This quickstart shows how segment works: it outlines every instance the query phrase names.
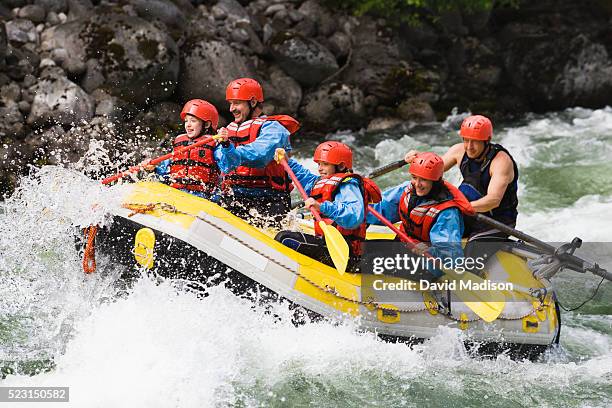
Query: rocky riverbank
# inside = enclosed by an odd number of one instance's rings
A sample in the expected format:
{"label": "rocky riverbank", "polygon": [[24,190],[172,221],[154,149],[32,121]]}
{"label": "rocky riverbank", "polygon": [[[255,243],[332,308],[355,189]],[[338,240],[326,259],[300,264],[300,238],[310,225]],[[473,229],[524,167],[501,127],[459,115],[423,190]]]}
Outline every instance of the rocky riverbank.
{"label": "rocky riverbank", "polygon": [[177,129],[178,112],[185,100],[196,97],[208,99],[225,114],[224,89],[229,80],[250,75],[264,84],[267,111],[296,115],[303,123],[302,135],[317,134],[345,128],[379,130],[409,121],[424,122],[444,118],[453,107],[503,118],[531,111],[540,112],[574,106],[599,107],[612,103],[612,2],[606,0],[577,2],[567,0],[526,2],[517,8],[495,6],[491,12],[450,11],[415,26],[393,24],[385,20],[328,9],[324,1],[308,0],[204,1],[168,0],[2,0],[0,7],[0,192],[10,191],[28,164],[49,164],[81,158],[94,138],[118,153],[131,152],[138,146],[157,146]]}

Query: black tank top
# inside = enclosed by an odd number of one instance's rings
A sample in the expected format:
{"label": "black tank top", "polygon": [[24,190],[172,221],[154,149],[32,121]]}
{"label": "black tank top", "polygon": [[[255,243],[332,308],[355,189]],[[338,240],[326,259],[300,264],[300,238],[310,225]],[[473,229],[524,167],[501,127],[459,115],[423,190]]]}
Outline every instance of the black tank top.
{"label": "black tank top", "polygon": [[[515,161],[508,151],[502,146],[498,144],[489,144],[488,150],[483,161],[479,162],[474,159],[470,159],[465,152],[460,164],[460,170],[464,179],[462,184],[469,184],[479,192],[482,196],[486,196],[491,177],[489,171],[490,165],[495,156],[502,151],[508,154],[513,163],[514,177],[511,183],[509,183],[498,207],[490,211],[489,214],[492,218],[505,224],[514,227],[516,224],[518,201],[517,190],[518,192],[518,169]],[[466,224],[466,232],[471,234],[492,228],[484,224],[476,223]]]}

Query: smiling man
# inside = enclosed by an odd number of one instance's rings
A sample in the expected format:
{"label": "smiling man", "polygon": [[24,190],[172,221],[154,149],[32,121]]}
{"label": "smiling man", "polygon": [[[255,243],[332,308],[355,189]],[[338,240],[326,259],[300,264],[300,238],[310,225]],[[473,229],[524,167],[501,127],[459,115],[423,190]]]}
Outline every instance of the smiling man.
{"label": "smiling man", "polygon": [[230,211],[241,217],[255,221],[259,220],[277,222],[289,211],[291,206],[289,193],[292,187],[288,176],[281,165],[273,161],[275,149],[280,148],[291,150],[289,135],[299,130],[299,123],[288,115],[263,116],[263,108],[264,96],[262,87],[256,80],[249,78],[240,78],[229,83],[226,90],[226,96],[234,121],[217,133],[222,141],[222,148],[215,150],[215,157],[221,170],[224,174],[224,206]]}

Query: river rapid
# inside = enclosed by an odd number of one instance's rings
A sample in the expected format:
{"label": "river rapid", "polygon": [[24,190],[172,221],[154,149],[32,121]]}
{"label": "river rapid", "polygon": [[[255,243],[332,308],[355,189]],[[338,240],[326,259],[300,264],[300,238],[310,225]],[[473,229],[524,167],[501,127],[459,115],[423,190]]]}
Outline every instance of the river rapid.
{"label": "river rapid", "polygon": [[[441,327],[436,337],[413,347],[381,342],[372,334],[357,331],[353,322],[338,324],[324,322],[292,326],[286,303],[262,309],[234,296],[224,287],[206,288],[206,297],[196,288],[174,281],[160,281],[144,276],[129,288],[116,280],[123,271],[103,258],[98,259],[98,273],[85,277],[74,241],[74,228],[108,221],[104,209],[115,204],[122,186],[106,188],[82,174],[105,161],[106,153],[94,142],[85,158],[74,166],[37,168],[0,207],[0,386],[70,386],[70,403],[48,403],[43,406],[106,407],[284,407],[305,406],[328,407],[460,407],[607,407],[612,405],[612,285],[604,282],[594,299],[577,311],[564,313],[561,343],[536,362],[513,361],[503,355],[491,360],[470,356],[463,346],[462,331]],[[596,110],[576,108],[545,115],[529,115],[515,122],[497,125],[493,137],[515,156],[520,173],[518,228],[545,241],[563,242],[579,236],[585,243],[610,242],[599,246],[598,260],[610,270],[612,264],[612,108]],[[465,114],[453,113],[442,123],[405,127],[396,131],[367,134],[340,132],[330,137],[356,146],[355,168],[363,173],[399,158],[411,148],[441,152],[458,141],[457,128]],[[561,302],[570,309],[590,297],[600,281],[596,277],[563,271],[555,280]],[[314,166],[310,158],[316,142],[295,142],[295,155],[303,164]],[[377,179],[383,188],[406,180],[406,168]],[[459,172],[453,169],[447,178],[456,184],[460,179]]]}

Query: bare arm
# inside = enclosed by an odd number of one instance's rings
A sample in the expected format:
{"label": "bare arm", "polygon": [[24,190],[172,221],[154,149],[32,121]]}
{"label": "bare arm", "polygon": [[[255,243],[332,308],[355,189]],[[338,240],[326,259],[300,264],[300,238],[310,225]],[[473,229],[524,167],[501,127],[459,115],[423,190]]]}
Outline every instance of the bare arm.
{"label": "bare arm", "polygon": [[459,163],[464,153],[464,148],[463,143],[458,143],[449,148],[449,149],[442,157],[444,164],[444,170],[445,172],[452,168],[455,165]]}
{"label": "bare arm", "polygon": [[490,171],[491,179],[485,196],[471,203],[475,211],[480,212],[486,212],[498,207],[500,204],[509,183],[511,183],[514,178],[514,171],[512,161],[506,153],[502,152],[496,155],[491,164],[489,171]]}

